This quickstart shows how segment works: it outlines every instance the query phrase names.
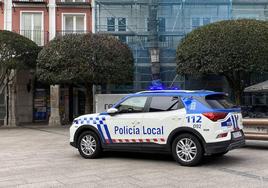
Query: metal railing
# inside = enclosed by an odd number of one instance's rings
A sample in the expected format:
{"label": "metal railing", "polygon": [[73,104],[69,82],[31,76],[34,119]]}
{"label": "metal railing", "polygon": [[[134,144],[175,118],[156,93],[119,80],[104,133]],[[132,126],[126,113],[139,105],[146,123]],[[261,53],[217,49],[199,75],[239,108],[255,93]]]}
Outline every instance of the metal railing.
{"label": "metal railing", "polygon": [[15,32],[19,34],[28,38],[36,43],[37,45],[42,46],[46,45],[49,41],[49,35],[48,31],[38,30],[20,30],[16,31],[12,31]]}
{"label": "metal railing", "polygon": [[91,1],[89,0],[56,0],[56,4],[59,5],[66,6],[71,5],[69,6],[82,5],[91,5]]}
{"label": "metal railing", "polygon": [[13,3],[46,3],[49,1],[47,0],[12,0]]}
{"label": "metal railing", "polygon": [[56,32],[56,36],[63,36],[67,34],[80,34],[91,33],[91,31],[83,30],[59,30],[57,31]]}
{"label": "metal railing", "polygon": [[254,118],[250,119],[243,119],[243,124],[244,128],[245,136],[247,140],[264,140],[268,141],[268,119],[261,119]]}

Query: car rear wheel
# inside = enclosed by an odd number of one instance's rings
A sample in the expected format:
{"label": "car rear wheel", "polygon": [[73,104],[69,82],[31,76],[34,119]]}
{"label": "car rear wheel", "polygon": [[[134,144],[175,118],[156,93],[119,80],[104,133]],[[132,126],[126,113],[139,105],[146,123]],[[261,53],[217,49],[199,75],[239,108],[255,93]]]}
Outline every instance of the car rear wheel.
{"label": "car rear wheel", "polygon": [[101,146],[100,141],[98,137],[95,133],[90,131],[86,131],[81,134],[78,140],[78,149],[81,156],[88,159],[98,158],[100,156],[101,152]]}
{"label": "car rear wheel", "polygon": [[199,141],[196,137],[190,134],[186,133],[187,134],[182,134],[177,137],[173,142],[172,147],[172,153],[175,160],[180,164],[184,166],[194,166],[198,164],[199,164],[202,159],[203,155],[203,149],[200,142]]}

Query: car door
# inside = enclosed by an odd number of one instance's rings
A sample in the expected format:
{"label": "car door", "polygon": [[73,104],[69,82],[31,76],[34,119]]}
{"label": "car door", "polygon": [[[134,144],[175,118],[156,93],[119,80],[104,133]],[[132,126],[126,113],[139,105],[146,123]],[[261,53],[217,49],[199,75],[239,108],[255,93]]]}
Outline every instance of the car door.
{"label": "car door", "polygon": [[179,96],[152,96],[149,101],[148,108],[146,113],[144,113],[143,120],[143,139],[147,143],[166,144],[168,137],[172,131],[180,126],[183,126],[184,124],[186,113],[184,106]]}
{"label": "car door", "polygon": [[113,144],[117,144],[119,143],[124,144],[133,143],[137,143],[141,142],[141,128],[143,116],[145,108],[147,101],[147,97],[145,96],[134,96],[136,97],[132,97],[128,98],[116,106],[114,107],[119,110],[116,114],[112,115],[108,118],[107,119],[107,125],[111,136],[111,140]]}

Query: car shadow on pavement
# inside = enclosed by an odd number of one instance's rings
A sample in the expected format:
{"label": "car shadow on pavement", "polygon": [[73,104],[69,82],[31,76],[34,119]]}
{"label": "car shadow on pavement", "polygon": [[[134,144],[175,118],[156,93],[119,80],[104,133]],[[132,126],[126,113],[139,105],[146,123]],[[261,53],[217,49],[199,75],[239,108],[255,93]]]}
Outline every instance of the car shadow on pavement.
{"label": "car shadow on pavement", "polygon": [[[142,153],[126,152],[122,152],[109,151],[105,152],[101,158],[104,159],[128,159],[141,160],[154,161],[158,161],[163,163],[167,162],[168,163],[176,163],[171,154],[155,153]],[[239,164],[241,162],[241,158],[237,156],[234,156],[230,154],[226,154],[226,155],[218,157],[214,156],[204,156],[203,160],[200,164],[199,166],[203,166],[203,165],[207,166],[211,166],[223,164],[228,166],[230,165],[231,166],[235,164]]]}
{"label": "car shadow on pavement", "polygon": [[259,145],[251,143],[247,143],[246,147],[245,145],[244,147],[251,150],[251,149],[254,150],[258,149],[259,150],[268,150],[268,143],[266,140],[266,143],[258,144]]}
{"label": "car shadow on pavement", "polygon": [[231,166],[235,164],[238,165],[236,164],[242,163],[241,158],[241,157],[230,155],[232,154],[227,154],[223,156],[206,156],[204,157],[202,162],[201,165],[210,166],[215,166],[213,165],[221,166],[221,165],[226,167],[227,166]]}
{"label": "car shadow on pavement", "polygon": [[174,161],[171,155],[167,154],[160,153],[148,153],[130,152],[112,151],[108,151],[103,154],[103,158],[120,158],[129,159],[146,160],[163,161]]}

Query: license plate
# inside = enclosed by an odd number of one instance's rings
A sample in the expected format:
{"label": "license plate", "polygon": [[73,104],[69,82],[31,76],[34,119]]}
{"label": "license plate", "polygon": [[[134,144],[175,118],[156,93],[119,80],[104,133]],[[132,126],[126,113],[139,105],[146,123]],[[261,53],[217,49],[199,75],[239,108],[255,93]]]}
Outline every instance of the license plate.
{"label": "license plate", "polygon": [[235,132],[232,133],[233,137],[234,138],[238,138],[242,136],[242,133],[239,131]]}

